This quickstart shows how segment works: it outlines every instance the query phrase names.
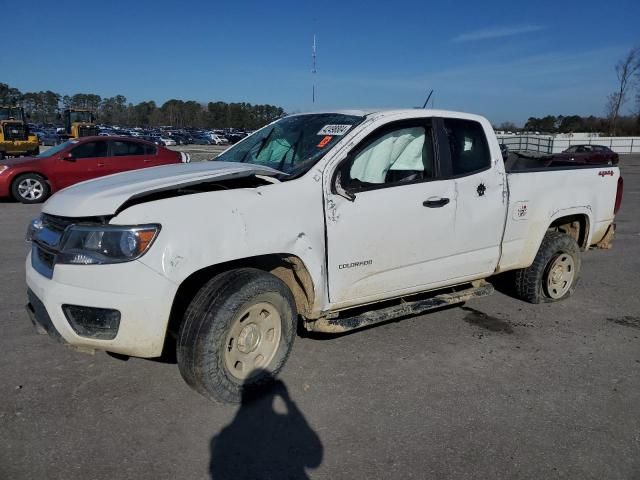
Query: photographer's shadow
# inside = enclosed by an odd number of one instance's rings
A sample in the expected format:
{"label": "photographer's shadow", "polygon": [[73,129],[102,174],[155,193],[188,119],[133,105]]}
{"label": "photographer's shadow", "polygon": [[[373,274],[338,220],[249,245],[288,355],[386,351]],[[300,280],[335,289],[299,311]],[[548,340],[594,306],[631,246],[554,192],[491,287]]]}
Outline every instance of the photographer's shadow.
{"label": "photographer's shadow", "polygon": [[319,437],[310,427],[303,415],[289,396],[287,388],[282,381],[276,380],[272,386],[258,394],[243,394],[241,405],[233,421],[211,440],[210,449],[211,454],[210,467],[211,478],[215,480],[240,479],[303,479],[308,478],[305,468],[317,468],[321,463],[323,456],[323,447]]}

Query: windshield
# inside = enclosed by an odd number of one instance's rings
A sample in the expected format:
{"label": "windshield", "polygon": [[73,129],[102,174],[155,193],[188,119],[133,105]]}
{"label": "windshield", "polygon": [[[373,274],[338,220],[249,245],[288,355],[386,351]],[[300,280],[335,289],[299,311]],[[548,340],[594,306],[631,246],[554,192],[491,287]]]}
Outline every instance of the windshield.
{"label": "windshield", "polygon": [[92,123],[92,116],[91,112],[85,111],[69,111],[70,119],[70,123]]}
{"label": "windshield", "polygon": [[40,158],[44,158],[52,156],[58,153],[71,145],[78,142],[76,141],[78,140],[70,140],[65,142],[48,149],[44,152],[39,154],[37,157]]}
{"label": "windshield", "polygon": [[300,175],[310,169],[334,145],[351,129],[362,121],[365,117],[350,115],[330,113],[331,114],[317,114],[299,115],[283,118],[272,124],[258,131],[240,143],[230,148],[214,160],[221,161],[250,163],[270,167],[294,176]]}
{"label": "windshield", "polygon": [[21,109],[14,107],[0,107],[0,120],[8,120],[10,119],[14,120],[23,121]]}

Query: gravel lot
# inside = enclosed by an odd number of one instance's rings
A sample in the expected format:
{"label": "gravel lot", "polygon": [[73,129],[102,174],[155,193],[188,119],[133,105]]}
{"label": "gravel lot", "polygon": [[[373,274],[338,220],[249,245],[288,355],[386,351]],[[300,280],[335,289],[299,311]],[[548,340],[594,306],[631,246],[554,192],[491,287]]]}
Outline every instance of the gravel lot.
{"label": "gravel lot", "polygon": [[219,146],[197,145],[183,145],[179,146],[166,147],[172,150],[184,152],[189,153],[192,161],[200,161],[209,160],[216,157],[220,153],[227,149],[229,146]]}
{"label": "gravel lot", "polygon": [[626,191],[613,250],[588,252],[584,257],[581,283],[573,298],[557,304],[529,305],[501,294],[468,303],[464,308],[453,308],[338,337],[297,339],[278,393],[242,407],[210,403],[185,385],[175,364],[133,358],[126,361],[101,353],[92,356],[76,352],[35,333],[24,314],[25,293],[23,264],[27,248],[23,240],[26,224],[40,209],[10,202],[0,203],[0,326],[0,479],[109,479],[118,478],[157,479],[230,478],[218,473],[230,468],[240,478],[296,478],[343,479],[507,478],[640,479],[640,182],[640,155],[621,159]]}

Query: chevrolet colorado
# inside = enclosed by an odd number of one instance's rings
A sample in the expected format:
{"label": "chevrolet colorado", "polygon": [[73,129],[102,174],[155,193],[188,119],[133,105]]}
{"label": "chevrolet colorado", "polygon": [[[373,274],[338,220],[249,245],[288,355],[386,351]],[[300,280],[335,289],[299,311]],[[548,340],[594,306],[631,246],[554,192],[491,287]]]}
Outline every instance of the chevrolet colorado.
{"label": "chevrolet colorado", "polygon": [[485,279],[512,270],[513,291],[523,300],[535,303],[563,300],[573,293],[580,273],[581,253],[593,246],[609,247],[614,231],[614,218],[621,201],[622,181],[617,166],[567,166],[506,171],[497,139],[489,122],[481,116],[447,111],[415,109],[371,112],[349,111],[293,115],[278,120],[247,137],[210,162],[153,167],[76,184],[51,196],[27,231],[33,245],[26,261],[27,309],[37,329],[77,348],[156,358],[174,341],[180,373],[189,385],[213,400],[239,402],[243,391],[261,386],[284,366],[299,326],[310,331],[338,333],[490,294],[494,288]]}

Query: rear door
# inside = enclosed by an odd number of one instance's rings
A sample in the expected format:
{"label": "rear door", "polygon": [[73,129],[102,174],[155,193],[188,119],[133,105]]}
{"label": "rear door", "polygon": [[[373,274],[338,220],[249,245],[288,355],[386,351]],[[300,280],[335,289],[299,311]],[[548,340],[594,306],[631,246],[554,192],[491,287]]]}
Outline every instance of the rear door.
{"label": "rear door", "polygon": [[506,176],[499,148],[492,154],[486,132],[481,123],[473,120],[452,118],[438,119],[438,124],[444,131],[444,135],[439,136],[443,141],[439,149],[442,162],[442,175],[455,181],[456,209],[454,213],[454,232],[451,238],[451,247],[456,258],[455,263],[458,275],[465,277],[473,276],[480,277],[494,272],[499,260],[507,210],[507,199]]}
{"label": "rear door", "polygon": [[115,173],[144,168],[152,165],[154,156],[147,154],[151,150],[146,149],[147,144],[141,142],[126,140],[110,140],[110,153],[108,169],[110,173]]}
{"label": "rear door", "polygon": [[62,159],[62,164],[59,172],[56,177],[58,188],[64,188],[79,182],[102,176],[107,174],[106,163],[108,156],[108,149],[107,142],[103,140],[94,140],[96,141],[83,142],[79,143],[70,150],[71,157]]}

